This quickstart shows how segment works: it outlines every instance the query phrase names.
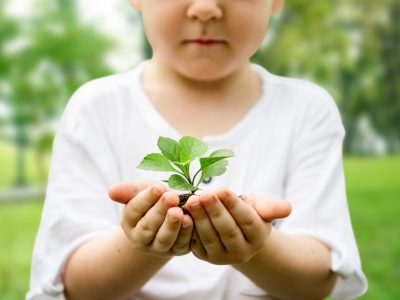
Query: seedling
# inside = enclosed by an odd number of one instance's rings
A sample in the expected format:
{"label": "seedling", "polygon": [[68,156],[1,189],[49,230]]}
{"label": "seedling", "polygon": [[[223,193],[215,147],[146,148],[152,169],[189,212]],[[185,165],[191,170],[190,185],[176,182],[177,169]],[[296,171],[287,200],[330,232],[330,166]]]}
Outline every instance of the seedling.
{"label": "seedling", "polygon": [[[207,144],[196,138],[188,136],[184,136],[178,142],[172,139],[165,137],[159,137],[157,145],[162,153],[152,153],[145,156],[138,166],[138,168],[147,170],[169,172],[173,173],[168,180],[162,180],[168,184],[170,188],[181,191],[187,192],[179,195],[180,202],[178,206],[183,207],[190,196],[195,194],[199,189],[199,185],[206,177],[219,176],[225,173],[228,163],[227,159],[234,156],[233,151],[226,149],[220,149],[213,152],[208,156],[203,157],[209,148]],[[199,161],[199,168],[191,177],[190,170],[190,166],[197,158]]]}

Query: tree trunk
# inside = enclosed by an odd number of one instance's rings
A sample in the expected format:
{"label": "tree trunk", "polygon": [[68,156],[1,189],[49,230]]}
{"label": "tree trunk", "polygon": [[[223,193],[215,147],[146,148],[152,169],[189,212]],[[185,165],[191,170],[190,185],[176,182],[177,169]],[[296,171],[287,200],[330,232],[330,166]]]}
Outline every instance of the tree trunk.
{"label": "tree trunk", "polygon": [[17,153],[16,162],[16,166],[15,185],[18,186],[26,186],[27,184],[26,173],[26,158],[27,140],[27,136],[23,125],[19,124],[17,124],[16,128],[17,132],[16,141]]}

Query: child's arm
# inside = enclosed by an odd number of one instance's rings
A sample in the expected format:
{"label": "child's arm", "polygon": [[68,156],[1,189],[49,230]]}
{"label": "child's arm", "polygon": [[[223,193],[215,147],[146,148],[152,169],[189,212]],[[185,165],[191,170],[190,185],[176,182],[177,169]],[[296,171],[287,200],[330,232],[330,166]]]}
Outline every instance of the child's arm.
{"label": "child's arm", "polygon": [[[163,185],[152,185],[139,192],[125,207],[121,223],[122,230],[87,242],[74,253],[67,264],[63,277],[65,288],[65,292],[69,299],[118,299],[128,297],[137,291],[174,255],[180,255],[188,252],[193,228],[192,218],[183,215],[182,210],[177,207],[179,200],[176,194],[167,191]],[[110,196],[116,196],[111,189]]]}
{"label": "child's arm", "polygon": [[276,229],[272,229],[265,247],[246,263],[234,266],[260,287],[268,291],[268,293],[280,299],[293,299],[300,300],[325,299],[331,292],[338,276],[330,270],[330,250],[321,242],[311,237],[296,235],[290,235],[283,233]]}
{"label": "child's arm", "polygon": [[[321,242],[305,236],[286,235],[272,228],[271,223],[262,221],[285,217],[290,213],[290,206],[284,201],[276,201],[268,203],[268,199],[260,197],[251,196],[252,205],[248,205],[242,201],[233,193],[226,189],[220,189],[212,193],[205,193],[199,197],[191,197],[188,202],[187,207],[193,218],[196,228],[195,241],[192,245],[192,251],[199,258],[217,264],[231,264],[258,285],[272,295],[280,299],[320,299],[326,297],[334,286],[336,276],[330,270],[330,251]],[[200,204],[196,208],[196,203]]]}

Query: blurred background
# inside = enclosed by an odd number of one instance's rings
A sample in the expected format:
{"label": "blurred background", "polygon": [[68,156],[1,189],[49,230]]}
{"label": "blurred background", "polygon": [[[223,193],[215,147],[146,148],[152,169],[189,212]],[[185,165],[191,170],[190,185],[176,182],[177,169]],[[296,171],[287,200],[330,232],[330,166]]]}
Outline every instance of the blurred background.
{"label": "blurred background", "polygon": [[[400,0],[327,0],[323,1],[287,0],[283,13],[273,18],[270,30],[262,46],[252,59],[276,74],[311,80],[325,87],[337,101],[346,130],[344,163],[349,203],[354,229],[361,253],[362,261],[370,286],[368,293],[359,299],[400,299],[398,283],[400,276],[400,222],[398,216],[400,212]],[[61,0],[0,0],[0,299],[23,299],[28,286],[32,247],[40,219],[54,133],[59,118],[67,101],[76,88],[90,79],[131,69],[140,61],[151,56],[151,51],[143,36],[139,15],[131,10],[127,1]]]}

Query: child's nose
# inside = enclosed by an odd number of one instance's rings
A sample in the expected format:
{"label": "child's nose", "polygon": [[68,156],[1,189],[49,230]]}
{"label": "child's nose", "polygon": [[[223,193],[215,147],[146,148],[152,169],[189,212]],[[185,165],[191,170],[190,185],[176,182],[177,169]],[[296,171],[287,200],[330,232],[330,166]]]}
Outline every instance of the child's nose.
{"label": "child's nose", "polygon": [[213,19],[220,19],[222,16],[222,10],[219,3],[221,1],[217,0],[192,0],[187,12],[187,16],[191,19],[197,19],[203,22],[205,22],[209,21]]}

